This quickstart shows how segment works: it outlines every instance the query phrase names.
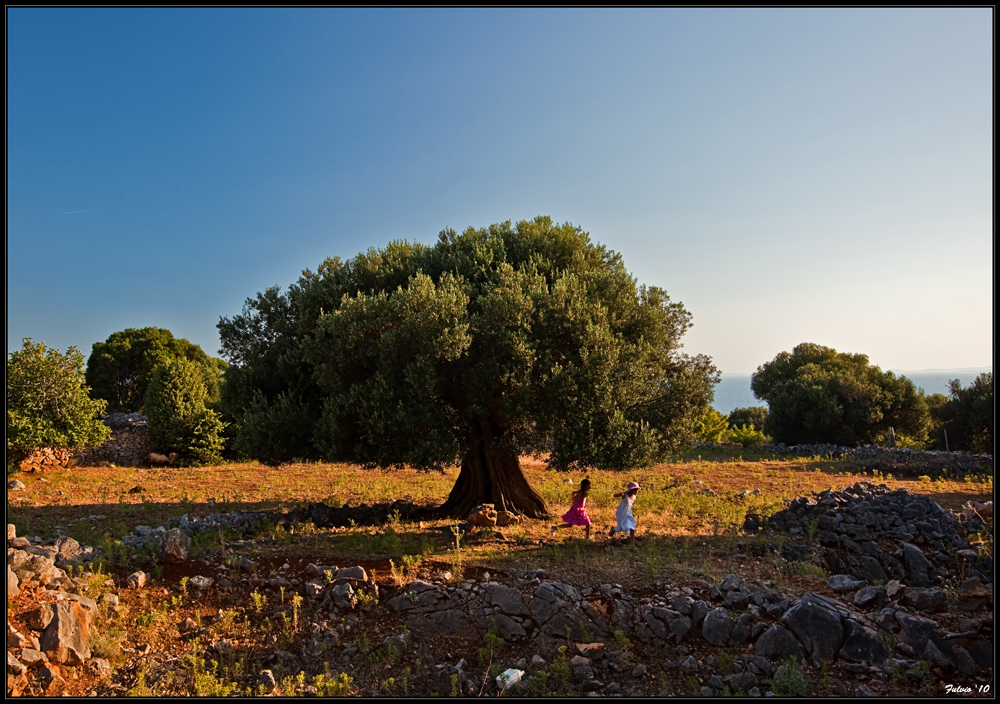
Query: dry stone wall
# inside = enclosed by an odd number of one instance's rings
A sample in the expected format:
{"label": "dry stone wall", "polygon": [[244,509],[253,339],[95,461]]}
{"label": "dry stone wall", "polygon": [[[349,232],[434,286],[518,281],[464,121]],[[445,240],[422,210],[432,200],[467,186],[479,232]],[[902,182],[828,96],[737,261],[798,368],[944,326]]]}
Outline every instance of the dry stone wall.
{"label": "dry stone wall", "polygon": [[98,447],[87,449],[77,453],[75,458],[78,463],[85,466],[105,462],[127,466],[138,464],[151,452],[148,423],[146,416],[136,413],[119,413],[106,415],[102,419],[112,430],[112,436]]}
{"label": "dry stone wall", "polygon": [[65,469],[77,466],[93,466],[102,463],[108,463],[126,466],[132,466],[142,463],[151,451],[147,417],[138,413],[115,413],[104,416],[100,419],[111,428],[112,434],[105,442],[96,447],[76,451],[64,448],[39,448],[19,464],[21,472],[44,471],[48,469]]}

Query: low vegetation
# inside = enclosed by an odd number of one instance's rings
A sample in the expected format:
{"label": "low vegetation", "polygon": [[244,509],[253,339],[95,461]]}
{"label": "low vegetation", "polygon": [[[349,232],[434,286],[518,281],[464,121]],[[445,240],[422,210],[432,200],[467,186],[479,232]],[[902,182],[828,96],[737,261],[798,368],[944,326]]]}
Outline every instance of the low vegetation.
{"label": "low vegetation", "polygon": [[[18,534],[51,537],[63,532],[105,551],[82,589],[96,599],[138,567],[151,572],[154,586],[137,592],[125,591],[120,609],[103,608],[105,629],[92,640],[92,648],[116,670],[109,681],[125,688],[117,694],[222,696],[262,694],[254,678],[266,667],[275,673],[274,694],[417,696],[427,694],[426,683],[434,679],[434,665],[464,658],[489,672],[512,666],[516,653],[495,633],[468,643],[423,644],[415,650],[378,647],[384,638],[400,630],[377,615],[375,599],[362,595],[360,621],[325,625],[338,631],[337,658],[318,653],[312,659],[320,669],[292,671],[266,661],[270,653],[300,649],[310,636],[312,602],[291,591],[256,588],[244,594],[217,592],[211,600],[192,591],[188,574],[118,542],[138,525],[160,526],[171,517],[263,509],[281,511],[319,500],[335,506],[402,501],[437,504],[455,480],[456,467],[437,474],[406,469],[385,473],[348,465],[297,463],[273,468],[251,463],[187,469],[80,468],[41,475],[19,475],[28,488],[8,498],[8,522],[18,525]],[[635,507],[640,539],[632,549],[610,549],[606,531],[595,530],[596,545],[571,532],[549,539],[550,520],[527,520],[518,525],[466,534],[451,520],[411,522],[392,515],[386,524],[321,530],[309,523],[288,527],[261,523],[253,545],[232,546],[233,536],[202,536],[195,540],[193,559],[211,557],[239,575],[241,560],[252,561],[251,575],[266,577],[283,566],[365,564],[388,594],[416,578],[449,571],[455,584],[488,571],[543,567],[552,578],[583,585],[617,581],[636,594],[653,593],[658,584],[722,578],[734,569],[732,554],[741,554],[739,570],[743,578],[770,582],[780,588],[821,588],[829,575],[815,565],[785,561],[764,546],[783,537],[746,535],[741,528],[748,510],[766,516],[782,508],[786,499],[868,479],[929,494],[947,508],[992,496],[992,476],[904,479],[861,470],[849,461],[818,457],[789,459],[719,448],[692,451],[664,464],[628,474],[605,471],[565,473],[547,470],[541,460],[522,458],[525,474],[550,506],[560,513],[585,475],[594,482],[587,509],[598,529],[613,524],[618,491],[631,479],[643,487]],[[565,653],[553,651],[543,674],[533,684],[536,694],[574,694]],[[824,691],[816,673],[789,662],[776,673],[772,689],[780,694]],[[648,653],[622,634],[613,647],[655,673],[670,653]],[[689,684],[678,672],[649,679],[650,694],[689,691]],[[142,669],[146,643],[174,665]],[[85,695],[99,686],[92,676],[66,683],[70,694]],[[178,624],[189,618],[208,633],[193,639],[178,635]],[[367,655],[341,661],[345,645]],[[220,652],[218,641],[232,644]]]}

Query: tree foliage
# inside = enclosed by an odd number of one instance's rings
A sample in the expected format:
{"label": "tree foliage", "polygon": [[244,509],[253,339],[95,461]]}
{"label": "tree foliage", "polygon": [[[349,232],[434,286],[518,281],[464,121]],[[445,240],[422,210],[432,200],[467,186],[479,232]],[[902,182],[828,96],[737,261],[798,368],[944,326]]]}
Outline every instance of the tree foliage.
{"label": "tree foliage", "polygon": [[856,446],[873,443],[891,427],[897,432],[922,440],[926,438],[929,417],[925,400],[907,377],[897,377],[891,372],[883,372],[876,366],[870,365],[867,356],[862,354],[837,353],[834,349],[810,343],[804,343],[795,347],[791,353],[781,352],[772,361],[759,366],[751,381],[753,393],[768,403],[769,409],[763,430],[777,441],[790,444],[823,443]]}
{"label": "tree foliage", "polygon": [[728,417],[720,413],[712,408],[708,408],[698,421],[696,426],[697,434],[697,438],[700,442],[710,444],[717,444],[726,441],[726,434],[728,427]]}
{"label": "tree foliage", "polygon": [[206,387],[208,404],[215,403],[219,398],[223,371],[227,365],[223,360],[210,357],[198,346],[185,339],[175,338],[169,330],[153,327],[138,329],[128,329],[114,333],[104,342],[95,343],[87,363],[86,378],[94,397],[107,400],[109,412],[136,412],[143,406],[147,389],[157,367],[168,360],[183,359],[195,363]]}
{"label": "tree foliage", "polygon": [[680,339],[691,324],[689,313],[657,287],[639,286],[624,268],[620,255],[592,242],[584,231],[540,217],[532,221],[441,233],[435,246],[398,241],[348,260],[328,259],[282,295],[276,286],[247,301],[242,314],[219,322],[223,354],[231,363],[223,389],[223,403],[236,420],[236,447],[249,456],[278,463],[296,456],[351,461],[382,467],[409,465],[432,470],[461,461],[463,470],[445,510],[458,512],[470,502],[487,500],[535,515],[545,514],[544,503],[525,482],[516,457],[522,453],[547,451],[550,466],[622,467],[649,464],[691,440],[695,423],[706,409],[719,375],[708,357],[681,354]]}
{"label": "tree foliage", "polygon": [[21,350],[9,354],[7,362],[7,455],[8,472],[36,448],[81,448],[98,445],[110,436],[110,429],[98,419],[106,405],[104,400],[92,399],[84,382],[83,355],[71,346],[65,355],[54,349],[49,349],[42,343],[37,344],[26,338]]}
{"label": "tree foliage", "polygon": [[986,372],[981,374],[967,387],[963,389],[960,381],[956,379],[950,382],[950,398],[936,409],[939,422],[935,438],[939,435],[943,441],[943,434],[939,430],[947,430],[948,448],[952,450],[960,450],[983,453],[992,453],[995,420],[994,403],[993,372]]}
{"label": "tree foliage", "polygon": [[206,407],[208,395],[199,364],[182,359],[169,359],[157,366],[149,385],[146,397],[146,412],[149,424],[150,442],[153,450],[165,454],[175,451],[179,456],[179,463],[189,465],[218,464],[221,460],[223,422],[214,411]]}
{"label": "tree foliage", "polygon": [[763,432],[764,425],[769,409],[765,406],[754,406],[756,407],[736,408],[728,414],[728,422],[730,428],[739,428],[745,425],[748,425],[755,430]]}

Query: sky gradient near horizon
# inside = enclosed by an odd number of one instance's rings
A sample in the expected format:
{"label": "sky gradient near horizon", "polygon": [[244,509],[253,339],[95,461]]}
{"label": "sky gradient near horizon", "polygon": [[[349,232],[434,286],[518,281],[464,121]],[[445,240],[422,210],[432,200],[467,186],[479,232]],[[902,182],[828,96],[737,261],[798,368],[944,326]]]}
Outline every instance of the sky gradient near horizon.
{"label": "sky gradient near horizon", "polygon": [[88,356],[93,344],[124,328],[164,327],[218,355],[218,319],[240,313],[244,300],[275,284],[284,288],[331,255],[344,258],[399,238],[433,243],[439,231],[544,216],[581,226],[595,240],[619,252],[638,282],[661,286],[694,315],[684,352],[709,354],[723,372],[746,373],[804,341],[864,355],[884,369],[993,368],[993,8],[930,9],[384,9],[7,8],[7,347],[12,353],[26,336],[62,350],[72,345]]}

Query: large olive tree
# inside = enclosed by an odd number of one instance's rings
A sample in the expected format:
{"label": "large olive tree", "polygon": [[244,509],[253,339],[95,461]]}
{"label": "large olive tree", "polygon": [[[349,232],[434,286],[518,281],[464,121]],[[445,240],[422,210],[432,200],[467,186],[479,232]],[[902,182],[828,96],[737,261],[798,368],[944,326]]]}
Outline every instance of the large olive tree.
{"label": "large olive tree", "polygon": [[691,315],[657,287],[638,286],[617,254],[595,243],[579,228],[540,217],[532,221],[441,233],[434,247],[398,241],[348,260],[327,259],[315,274],[308,271],[283,296],[275,287],[248,300],[241,315],[219,321],[223,355],[230,361],[222,401],[236,424],[238,451],[274,463],[296,456],[359,462],[372,467],[413,466],[432,470],[460,462],[459,478],[440,512],[459,516],[481,501],[536,517],[548,513],[544,501],[527,483],[518,461],[522,453],[547,454],[549,466],[619,468],[653,463],[691,440],[695,424],[708,407],[719,374],[708,357],[682,355],[680,339],[691,324]]}

